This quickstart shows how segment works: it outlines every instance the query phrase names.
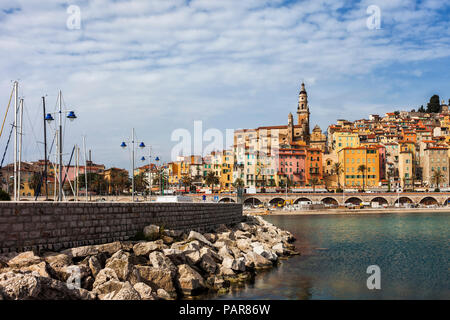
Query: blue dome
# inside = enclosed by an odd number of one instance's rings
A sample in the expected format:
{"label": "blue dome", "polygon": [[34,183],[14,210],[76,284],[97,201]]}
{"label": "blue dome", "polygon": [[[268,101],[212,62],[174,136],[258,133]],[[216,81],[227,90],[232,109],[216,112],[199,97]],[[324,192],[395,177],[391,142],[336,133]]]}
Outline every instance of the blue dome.
{"label": "blue dome", "polygon": [[75,119],[77,118],[74,112],[75,111],[70,111],[68,115],[67,114],[67,118],[72,119],[70,120]]}
{"label": "blue dome", "polygon": [[141,158],[141,161],[145,161],[145,157],[143,155]]}
{"label": "blue dome", "polygon": [[145,146],[144,142],[141,142],[139,145],[140,148],[144,148]]}
{"label": "blue dome", "polygon": [[49,113],[45,116],[45,120],[48,121],[53,121],[54,119],[50,113]]}
{"label": "blue dome", "polygon": [[123,148],[127,147],[126,143],[124,142],[122,142],[120,146]]}

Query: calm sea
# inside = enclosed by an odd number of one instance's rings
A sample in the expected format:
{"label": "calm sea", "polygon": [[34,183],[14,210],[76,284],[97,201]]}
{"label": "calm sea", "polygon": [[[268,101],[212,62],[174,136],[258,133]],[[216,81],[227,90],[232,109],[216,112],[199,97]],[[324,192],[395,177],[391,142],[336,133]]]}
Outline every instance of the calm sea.
{"label": "calm sea", "polygon": [[[295,245],[302,255],[285,260],[277,268],[257,276],[253,282],[219,299],[450,299],[450,252],[450,213],[401,213],[341,215],[291,216],[273,216],[264,218],[281,228],[292,232],[297,239]],[[369,265],[379,265],[381,272],[381,290],[368,290],[366,283],[369,276],[366,272]]]}

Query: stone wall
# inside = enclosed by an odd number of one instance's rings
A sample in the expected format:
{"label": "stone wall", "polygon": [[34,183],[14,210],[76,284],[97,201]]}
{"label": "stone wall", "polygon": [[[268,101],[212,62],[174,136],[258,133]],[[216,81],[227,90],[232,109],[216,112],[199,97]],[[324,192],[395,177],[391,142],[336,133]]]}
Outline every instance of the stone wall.
{"label": "stone wall", "polygon": [[0,252],[20,251],[38,249],[59,250],[65,248],[85,245],[98,244],[128,239],[143,229],[146,225],[153,224],[163,226],[167,229],[207,231],[221,224],[227,224],[242,221],[242,205],[230,203],[111,203],[107,202],[99,203],[88,203],[64,202],[60,203],[44,202],[0,202]]}

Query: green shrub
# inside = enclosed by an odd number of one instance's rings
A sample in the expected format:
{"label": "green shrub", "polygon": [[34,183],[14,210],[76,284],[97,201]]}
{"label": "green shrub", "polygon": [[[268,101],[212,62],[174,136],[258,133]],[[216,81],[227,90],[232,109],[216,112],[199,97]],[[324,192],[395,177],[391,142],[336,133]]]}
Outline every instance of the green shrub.
{"label": "green shrub", "polygon": [[0,201],[10,201],[11,199],[10,195],[6,192],[4,190],[0,190]]}

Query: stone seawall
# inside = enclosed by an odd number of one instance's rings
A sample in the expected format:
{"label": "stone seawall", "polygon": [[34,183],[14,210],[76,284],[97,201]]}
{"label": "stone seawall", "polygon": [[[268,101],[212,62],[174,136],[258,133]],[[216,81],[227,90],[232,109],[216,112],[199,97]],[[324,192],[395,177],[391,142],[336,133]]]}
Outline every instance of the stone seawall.
{"label": "stone seawall", "polygon": [[39,202],[0,202],[0,253],[15,251],[40,250],[59,250],[72,247],[105,243],[126,240],[134,236],[146,226],[150,224],[155,224],[167,228],[180,231],[195,230],[201,232],[209,231],[221,224],[228,224],[242,221],[242,205],[229,203],[95,203],[65,202],[61,203]]}

